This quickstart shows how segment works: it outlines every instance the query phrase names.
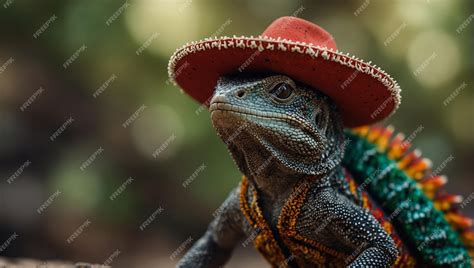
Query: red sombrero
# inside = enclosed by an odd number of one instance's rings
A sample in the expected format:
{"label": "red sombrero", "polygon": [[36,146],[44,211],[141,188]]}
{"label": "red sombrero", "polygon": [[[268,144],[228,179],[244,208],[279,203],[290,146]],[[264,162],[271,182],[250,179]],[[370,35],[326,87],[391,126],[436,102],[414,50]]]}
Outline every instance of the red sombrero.
{"label": "red sombrero", "polygon": [[177,50],[170,59],[168,70],[170,79],[196,100],[207,105],[213,93],[218,77],[222,75],[239,72],[272,72],[286,75],[321,91],[330,97],[337,103],[343,118],[345,126],[354,127],[373,123],[387,117],[395,111],[400,102],[400,89],[396,81],[382,70],[369,62],[365,62],[353,56],[339,52],[332,36],[322,28],[310,22],[294,17],[282,17],[274,21],[259,37],[229,37],[211,38],[185,45]]}

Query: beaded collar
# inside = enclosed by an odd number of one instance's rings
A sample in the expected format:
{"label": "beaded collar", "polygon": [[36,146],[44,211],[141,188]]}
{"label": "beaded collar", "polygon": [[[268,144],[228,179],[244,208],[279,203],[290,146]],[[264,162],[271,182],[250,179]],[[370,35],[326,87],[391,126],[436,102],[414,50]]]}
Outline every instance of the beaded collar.
{"label": "beaded collar", "polygon": [[[303,179],[297,183],[281,211],[278,220],[277,228],[278,234],[282,241],[289,250],[290,256],[280,247],[270,226],[263,216],[263,213],[259,205],[258,192],[245,176],[243,176],[240,187],[240,209],[255,233],[254,245],[257,249],[273,267],[287,267],[288,263],[294,261],[299,267],[307,267],[313,265],[327,267],[345,267],[347,263],[343,262],[350,256],[346,254],[325,246],[298,233],[296,229],[297,222],[302,207],[311,188],[313,178],[309,177]],[[414,263],[413,259],[402,245],[401,241],[390,222],[385,219],[383,211],[373,205],[366,192],[360,190],[356,183],[349,173],[345,172],[346,178],[351,194],[362,200],[361,205],[370,212],[391,236],[394,240],[401,253],[395,263],[395,267],[412,267]]]}
{"label": "beaded collar", "polygon": [[[249,224],[258,232],[254,240],[254,245],[265,258],[275,267],[286,267],[287,263],[293,260],[300,266],[306,267],[309,263],[324,264],[328,264],[328,260],[331,259],[334,266],[334,260],[343,260],[348,256],[344,254],[305,237],[299,234],[296,229],[297,220],[308,193],[311,187],[312,178],[309,177],[301,180],[295,186],[290,196],[281,211],[278,221],[277,227],[278,233],[284,243],[289,249],[291,256],[286,256],[275,238],[275,236],[264,217],[258,202],[258,191],[250,184],[245,175],[242,179],[240,193],[240,207]],[[335,266],[344,266],[344,263],[339,263]]]}

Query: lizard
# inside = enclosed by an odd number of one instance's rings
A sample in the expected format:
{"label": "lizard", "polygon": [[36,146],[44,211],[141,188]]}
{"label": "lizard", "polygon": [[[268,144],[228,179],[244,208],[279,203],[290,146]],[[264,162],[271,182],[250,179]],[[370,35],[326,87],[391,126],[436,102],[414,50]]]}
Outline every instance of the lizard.
{"label": "lizard", "polygon": [[[178,267],[221,267],[228,260],[234,247],[241,241],[263,234],[259,241],[262,251],[269,253],[268,260],[276,267],[346,266],[351,267],[391,267],[399,256],[399,250],[391,237],[369,211],[362,207],[360,198],[349,191],[349,182],[343,179],[345,171],[342,162],[347,141],[336,105],[325,95],[284,75],[273,74],[261,75],[246,75],[220,76],[210,104],[211,119],[218,135],[225,143],[239,170],[244,174],[246,187],[241,186],[231,191],[220,212],[203,235],[179,262]],[[297,219],[287,218],[287,222],[294,220],[293,227],[302,243],[309,241],[315,244],[315,258],[311,260],[300,258],[297,248],[292,241],[296,237],[286,237],[280,231],[286,231],[281,213],[303,187],[307,193]],[[259,207],[262,221],[253,223],[245,215],[243,204],[252,199],[251,191],[260,194],[256,203]],[[272,243],[264,240],[272,240],[274,247],[269,250],[264,247]]]}
{"label": "lizard", "polygon": [[[393,127],[383,127],[373,124],[388,116],[396,109],[400,101],[398,84],[387,74],[374,66],[338,52],[330,34],[311,22],[292,17],[283,17],[274,21],[260,37],[225,37],[186,44],[172,56],[168,69],[172,83],[176,82],[195,99],[209,107],[212,123],[243,176],[239,186],[233,189],[202,237],[198,239],[178,263],[176,267],[220,267],[226,264],[236,246],[252,243],[272,267],[471,267],[474,244],[474,233],[470,229],[473,221],[459,213],[460,197],[442,192],[440,188],[446,181],[445,177],[432,170],[428,159],[421,157],[419,150],[411,150],[411,143],[400,133],[395,135]],[[348,76],[353,80],[344,82],[344,93],[334,86]],[[250,70],[244,70],[252,59]]]}

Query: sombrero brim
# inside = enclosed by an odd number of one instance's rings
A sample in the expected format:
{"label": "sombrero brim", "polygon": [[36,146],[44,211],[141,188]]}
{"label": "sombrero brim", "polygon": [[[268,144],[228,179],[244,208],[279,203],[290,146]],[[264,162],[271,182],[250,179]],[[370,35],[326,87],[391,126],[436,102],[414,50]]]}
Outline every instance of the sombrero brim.
{"label": "sombrero brim", "polygon": [[181,87],[185,92],[198,101],[208,106],[219,76],[239,72],[271,72],[285,75],[319,90],[330,97],[338,106],[346,127],[355,127],[374,123],[388,117],[397,109],[401,99],[400,94],[400,88],[395,80],[379,68],[347,54],[322,47],[281,39],[276,39],[263,36],[255,37],[238,37],[234,36],[209,39],[185,45],[174,53],[169,62],[168,70],[171,81]]}

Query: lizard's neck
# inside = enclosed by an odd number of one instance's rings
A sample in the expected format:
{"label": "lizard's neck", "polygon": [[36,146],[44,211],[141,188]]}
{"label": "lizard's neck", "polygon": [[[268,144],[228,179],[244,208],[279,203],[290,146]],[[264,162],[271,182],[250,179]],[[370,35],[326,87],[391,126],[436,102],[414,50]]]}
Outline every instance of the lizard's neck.
{"label": "lizard's neck", "polygon": [[[266,177],[258,176],[248,176],[250,182],[266,197],[276,201],[279,200],[283,201],[287,199],[291,194],[294,190],[296,183],[301,180],[305,177],[282,178],[279,176]],[[337,173],[335,170],[327,174],[315,175],[306,175],[314,178],[311,181],[321,187],[325,186],[329,187],[333,184],[333,180]],[[342,170],[339,166],[338,170]]]}
{"label": "lizard's neck", "polygon": [[314,182],[323,186],[326,184],[330,185],[333,177],[342,169],[340,165],[335,166],[334,168],[318,175],[307,174],[293,170],[284,165],[269,151],[252,143],[243,143],[238,147],[230,145],[228,148],[240,170],[259,191],[262,195],[275,201],[284,200],[290,195],[293,190],[296,183],[306,177],[314,177]]}
{"label": "lizard's neck", "polygon": [[307,177],[311,177],[311,182],[318,185],[318,187],[334,187],[334,184],[338,184],[338,180],[341,175],[343,170],[341,166],[337,166],[332,170],[327,173],[323,174],[315,175],[297,175],[293,177],[285,177],[278,174],[271,175],[267,176],[255,176],[251,175],[247,176],[252,184],[266,197],[276,201],[280,200],[283,201],[289,197],[293,191],[297,183]]}

